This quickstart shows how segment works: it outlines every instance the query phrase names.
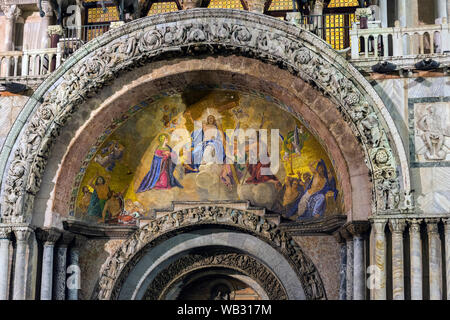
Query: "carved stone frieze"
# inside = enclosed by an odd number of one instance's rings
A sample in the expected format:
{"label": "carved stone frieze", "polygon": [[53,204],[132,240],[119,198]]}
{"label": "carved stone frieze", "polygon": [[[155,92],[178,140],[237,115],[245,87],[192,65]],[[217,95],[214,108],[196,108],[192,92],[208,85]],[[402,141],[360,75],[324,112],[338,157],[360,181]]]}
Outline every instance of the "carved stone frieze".
{"label": "carved stone frieze", "polygon": [[[162,20],[157,17],[139,19],[111,31],[89,43],[84,49],[78,51],[69,59],[66,72],[55,72],[59,78],[49,77],[42,86],[49,86],[52,80],[55,85],[51,90],[37,90],[30,103],[39,103],[23,128],[13,149],[3,184],[2,222],[23,222],[30,219],[35,196],[39,190],[42,177],[52,144],[69,118],[91,94],[105,85],[125,70],[156,60],[202,54],[233,54],[247,56],[280,66],[316,86],[334,102],[362,142],[367,157],[366,161],[372,173],[374,182],[373,197],[373,213],[387,213],[391,210],[397,210],[400,202],[400,187],[396,161],[383,124],[376,110],[375,103],[365,92],[357,75],[349,76],[350,64],[341,69],[336,66],[336,56],[317,38],[305,31],[260,15],[245,12],[194,9],[171,15],[167,13]],[[409,173],[401,172],[409,183]]]}
{"label": "carved stone frieze", "polygon": [[160,272],[150,284],[144,296],[144,300],[163,300],[173,284],[182,280],[188,276],[192,271],[210,267],[222,267],[237,270],[248,276],[257,282],[267,294],[270,300],[286,300],[288,297],[281,283],[271,271],[256,259],[248,255],[235,252],[228,252],[217,251],[213,252],[202,252],[190,254],[182,257],[170,265],[164,270]]}
{"label": "carved stone frieze", "polygon": [[245,210],[240,210],[226,207],[210,206],[190,208],[168,213],[150,222],[139,229],[107,260],[102,269],[100,278],[93,295],[93,299],[113,299],[117,297],[121,284],[133,267],[139,260],[147,248],[154,246],[154,242],[159,238],[165,239],[178,230],[182,230],[190,226],[211,225],[231,226],[243,231],[251,233],[269,243],[283,254],[296,272],[303,287],[307,299],[325,299],[326,295],[322,281],[314,265],[289,235],[282,231],[274,224],[262,217]]}

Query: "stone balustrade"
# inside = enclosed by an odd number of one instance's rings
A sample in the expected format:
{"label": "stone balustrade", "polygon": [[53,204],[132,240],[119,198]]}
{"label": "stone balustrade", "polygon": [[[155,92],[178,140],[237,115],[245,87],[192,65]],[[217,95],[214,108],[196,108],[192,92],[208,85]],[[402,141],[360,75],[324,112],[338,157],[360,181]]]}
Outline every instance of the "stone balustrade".
{"label": "stone balustrade", "polygon": [[2,78],[23,77],[34,76],[32,77],[44,76],[52,72],[61,64],[62,54],[62,47],[58,46],[57,48],[34,49],[19,51],[14,51],[0,52],[0,75]]}
{"label": "stone balustrade", "polygon": [[365,59],[373,57],[398,57],[416,55],[426,55],[443,54],[450,51],[449,25],[446,18],[442,18],[442,24],[427,25],[412,27],[400,27],[399,22],[396,21],[395,27],[387,28],[376,27],[365,29],[359,29],[355,23],[350,33],[351,41],[351,60]]}

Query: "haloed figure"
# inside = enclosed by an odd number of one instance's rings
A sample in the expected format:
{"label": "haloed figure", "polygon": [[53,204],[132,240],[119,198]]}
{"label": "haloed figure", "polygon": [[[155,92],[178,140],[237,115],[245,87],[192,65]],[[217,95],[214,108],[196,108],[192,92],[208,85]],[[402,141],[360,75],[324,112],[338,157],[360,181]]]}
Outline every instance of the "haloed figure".
{"label": "haloed figure", "polygon": [[136,193],[144,192],[153,189],[168,189],[175,187],[184,188],[173,175],[176,164],[172,160],[172,149],[168,146],[169,136],[166,134],[161,134],[158,138],[159,143],[154,155],[150,169],[142,181]]}

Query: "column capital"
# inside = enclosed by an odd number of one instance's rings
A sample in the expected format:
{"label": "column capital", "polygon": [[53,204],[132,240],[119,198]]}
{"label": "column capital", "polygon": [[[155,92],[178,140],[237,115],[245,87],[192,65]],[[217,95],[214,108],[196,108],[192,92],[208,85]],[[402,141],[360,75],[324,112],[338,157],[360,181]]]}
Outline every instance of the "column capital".
{"label": "column capital", "polygon": [[377,219],[372,221],[372,225],[375,233],[379,234],[384,232],[385,227],[388,220],[386,219]]}
{"label": "column capital", "polygon": [[389,227],[392,233],[403,233],[406,227],[406,220],[404,219],[390,219],[389,222]]}
{"label": "column capital", "polygon": [[24,242],[28,241],[29,236],[33,233],[33,229],[28,226],[15,226],[17,227],[12,227],[12,229],[16,238],[17,241],[20,242]]}
{"label": "column capital", "polygon": [[420,232],[420,228],[421,226],[422,220],[418,219],[409,219],[407,220],[410,228],[410,233],[418,233]]}
{"label": "column capital", "polygon": [[445,219],[442,219],[443,224],[444,222],[444,229],[446,233],[449,232],[450,232],[450,218],[444,218]]}
{"label": "column capital", "polygon": [[356,236],[363,236],[369,229],[370,224],[369,223],[368,221],[353,221],[349,222],[344,225],[347,231],[350,232],[351,235]]}
{"label": "column capital", "polygon": [[2,226],[0,226],[0,239],[10,239],[10,238],[12,231],[10,227]]}
{"label": "column capital", "polygon": [[260,13],[264,13],[265,6],[266,4],[266,0],[244,0],[245,3],[248,9],[248,11],[253,12]]}
{"label": "column capital", "polygon": [[341,244],[345,244],[346,240],[343,236],[340,230],[336,230],[338,231],[333,232],[333,235],[336,241]]}
{"label": "column capital", "polygon": [[63,232],[62,232],[61,236],[58,242],[58,245],[61,247],[67,247],[73,240],[75,236],[74,234],[70,232],[65,231]]}
{"label": "column capital", "polygon": [[438,223],[440,219],[436,218],[428,218],[430,219],[425,219],[425,221],[427,225],[427,229],[428,233],[438,233]]}
{"label": "column capital", "polygon": [[15,20],[21,16],[22,12],[22,10],[15,4],[6,4],[2,3],[1,2],[0,7],[8,20],[9,19]]}
{"label": "column capital", "polygon": [[53,245],[57,242],[61,235],[62,231],[58,230],[60,229],[55,228],[51,227],[53,228],[45,228],[36,230],[36,235],[38,239],[45,243],[45,245]]}

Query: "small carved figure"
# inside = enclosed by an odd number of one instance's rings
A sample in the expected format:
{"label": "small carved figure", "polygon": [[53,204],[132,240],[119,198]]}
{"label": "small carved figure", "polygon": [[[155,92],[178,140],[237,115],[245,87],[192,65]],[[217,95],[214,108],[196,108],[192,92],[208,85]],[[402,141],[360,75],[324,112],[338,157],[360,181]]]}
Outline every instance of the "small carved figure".
{"label": "small carved figure", "polygon": [[442,127],[441,122],[440,115],[437,114],[436,108],[431,105],[428,105],[425,110],[424,114],[418,119],[417,124],[418,129],[422,131],[421,135],[420,135],[427,149],[425,155],[426,159],[431,160],[443,160],[446,156],[446,152],[443,150],[445,133],[446,129]]}

